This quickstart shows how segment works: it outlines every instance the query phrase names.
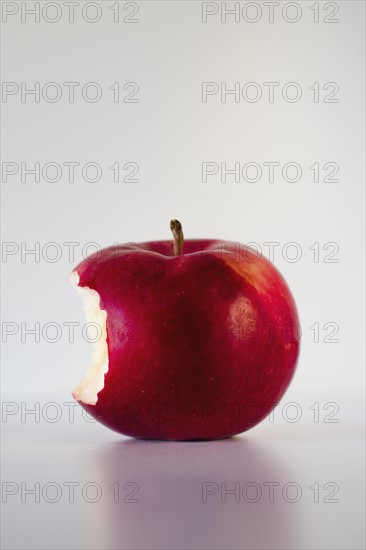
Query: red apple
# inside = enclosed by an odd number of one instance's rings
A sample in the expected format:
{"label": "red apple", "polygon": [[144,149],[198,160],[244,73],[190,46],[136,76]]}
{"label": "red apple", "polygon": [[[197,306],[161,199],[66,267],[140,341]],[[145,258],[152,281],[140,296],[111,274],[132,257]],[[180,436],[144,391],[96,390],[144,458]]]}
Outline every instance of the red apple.
{"label": "red apple", "polygon": [[126,435],[137,437],[174,440],[217,439],[243,432],[261,421],[279,402],[293,376],[299,351],[299,329],[297,312],[292,296],[283,278],[271,263],[251,249],[238,243],[214,240],[186,240],[183,246],[183,234],[178,220],[172,220],[171,225],[175,241],[159,241],[108,247],[81,262],[73,272],[72,278],[85,298],[87,319],[98,324],[101,336],[95,347],[92,365],[85,379],[73,393],[76,400],[94,417],[107,426]]}

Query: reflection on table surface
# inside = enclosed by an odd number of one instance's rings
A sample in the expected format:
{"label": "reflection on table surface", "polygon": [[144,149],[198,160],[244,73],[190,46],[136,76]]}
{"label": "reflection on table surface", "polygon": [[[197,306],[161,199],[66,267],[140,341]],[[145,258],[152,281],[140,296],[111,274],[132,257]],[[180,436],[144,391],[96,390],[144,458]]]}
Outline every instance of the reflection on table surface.
{"label": "reflection on table surface", "polygon": [[115,484],[115,490],[119,489],[119,504],[115,504],[112,498],[104,510],[104,518],[109,536],[109,545],[113,548],[237,548],[295,547],[292,521],[288,526],[288,514],[293,515],[292,509],[286,509],[285,502],[276,495],[274,490],[283,485],[283,475],[278,459],[266,448],[245,438],[233,438],[214,442],[199,442],[189,443],[128,440],[117,443],[96,454],[96,466],[105,478],[105,484]]}

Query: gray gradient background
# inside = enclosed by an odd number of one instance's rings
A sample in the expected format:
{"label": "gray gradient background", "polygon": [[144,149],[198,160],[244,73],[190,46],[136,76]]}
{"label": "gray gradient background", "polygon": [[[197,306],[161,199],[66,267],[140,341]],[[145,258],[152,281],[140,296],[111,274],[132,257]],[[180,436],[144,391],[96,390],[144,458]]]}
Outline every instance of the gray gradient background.
{"label": "gray gradient background", "polygon": [[[298,423],[285,422],[280,416],[235,439],[216,443],[145,443],[128,440],[76,415],[76,421],[45,422],[13,415],[2,422],[2,432],[7,451],[3,459],[3,480],[16,482],[97,481],[104,488],[105,498],[93,505],[84,501],[48,503],[21,502],[17,495],[3,505],[3,546],[11,548],[363,548],[363,456],[362,431],[364,372],[363,276],[364,116],[364,2],[356,1],[339,2],[338,24],[313,23],[310,2],[299,2],[304,14],[297,24],[284,23],[279,11],[271,24],[265,16],[257,23],[221,23],[219,14],[202,24],[200,2],[139,2],[139,24],[112,23],[111,2],[101,2],[103,17],[96,25],[83,21],[78,10],[73,25],[64,16],[58,24],[21,22],[18,13],[2,25],[2,80],[19,82],[97,82],[103,87],[103,98],[96,104],[83,102],[79,92],[73,105],[63,97],[58,103],[20,101],[19,94],[2,103],[2,162],[97,162],[103,167],[103,179],[89,184],[79,177],[71,184],[65,175],[58,183],[20,181],[19,174],[2,183],[2,240],[29,245],[58,242],[64,254],[56,264],[13,255],[3,262],[2,323],[85,322],[80,301],[66,279],[86,242],[101,244],[170,238],[169,218],[181,218],[187,238],[214,237],[246,243],[279,242],[274,261],[293,290],[300,314],[303,341],[298,371],[283,401],[299,403],[304,414]],[[2,381],[3,401],[28,404],[71,401],[70,391],[86,372],[91,347],[77,330],[75,342],[69,343],[66,331],[58,343],[21,341],[19,333],[2,346]],[[296,481],[305,493],[298,503],[258,504],[257,509],[240,503],[201,502],[201,481],[238,482]],[[304,173],[299,183],[286,183],[280,176],[271,184],[264,174],[258,183],[221,182],[217,177],[202,183],[201,162],[298,162]],[[297,81],[304,92],[299,103],[284,102],[277,88],[274,104],[263,98],[259,103],[220,101],[218,96],[201,103],[202,81],[257,83]],[[140,503],[115,505],[108,485],[134,480],[140,487]],[[116,81],[139,83],[138,104],[114,103],[108,87]],[[138,162],[139,183],[113,183],[109,166],[115,162]],[[308,487],[315,482],[339,484],[339,503],[313,503]],[[314,103],[309,87],[315,82],[340,84],[339,103]],[[338,344],[314,343],[310,325],[335,321],[340,327]],[[309,165],[335,161],[340,167],[338,183],[314,183]],[[339,245],[338,263],[315,263],[309,245],[333,242]],[[310,407],[314,403],[337,403],[339,423],[314,422]],[[296,264],[285,261],[279,251],[288,242],[298,242],[304,255]],[[81,242],[70,263],[63,242]]]}

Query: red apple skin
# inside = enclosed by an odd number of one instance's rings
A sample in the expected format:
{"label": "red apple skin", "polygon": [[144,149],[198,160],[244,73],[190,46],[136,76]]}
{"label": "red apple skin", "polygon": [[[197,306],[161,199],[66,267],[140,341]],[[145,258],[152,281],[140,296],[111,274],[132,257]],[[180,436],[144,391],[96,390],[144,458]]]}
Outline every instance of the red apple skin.
{"label": "red apple skin", "polygon": [[169,440],[219,439],[246,431],[265,418],[281,399],[293,376],[299,352],[300,330],[295,303],[283,278],[270,262],[248,247],[233,242],[212,240],[186,240],[181,256],[173,256],[172,241],[162,241],[114,246],[102,250],[80,263],[75,270],[80,277],[79,286],[92,288],[100,294],[101,308],[107,311],[107,339],[109,354],[109,369],[95,405],[79,403],[96,419],[110,428],[128,436]]}

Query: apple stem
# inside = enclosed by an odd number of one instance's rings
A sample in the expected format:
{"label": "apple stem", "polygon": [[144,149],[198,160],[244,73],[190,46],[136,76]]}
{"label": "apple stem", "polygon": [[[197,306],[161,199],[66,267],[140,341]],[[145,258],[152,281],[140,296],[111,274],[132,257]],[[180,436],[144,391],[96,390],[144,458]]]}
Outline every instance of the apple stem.
{"label": "apple stem", "polygon": [[184,237],[181,224],[178,220],[174,219],[170,221],[170,228],[173,234],[174,240],[174,255],[177,256],[181,255],[183,246]]}

